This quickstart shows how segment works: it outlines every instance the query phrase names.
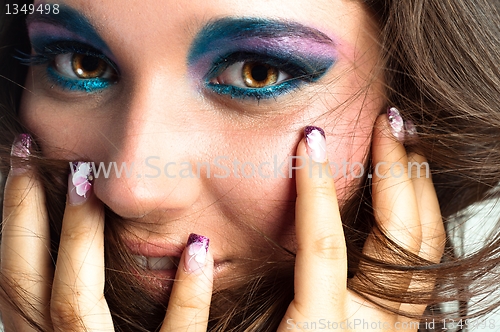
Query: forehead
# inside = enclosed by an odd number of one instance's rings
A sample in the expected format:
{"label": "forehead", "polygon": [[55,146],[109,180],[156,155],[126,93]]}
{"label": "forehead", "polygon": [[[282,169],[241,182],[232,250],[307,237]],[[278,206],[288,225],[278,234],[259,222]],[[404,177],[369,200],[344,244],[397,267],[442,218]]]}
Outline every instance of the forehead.
{"label": "forehead", "polygon": [[175,35],[169,35],[171,41],[176,35],[180,41],[189,36],[193,37],[206,22],[226,17],[249,17],[266,18],[278,20],[294,21],[323,32],[328,35],[337,32],[347,37],[351,33],[357,33],[360,23],[365,24],[369,19],[363,6],[358,1],[332,0],[220,0],[202,1],[198,0],[182,1],[153,1],[119,0],[91,1],[77,0],[57,1],[61,6],[73,9],[92,24],[95,29],[102,35],[108,35],[114,39],[120,40],[126,37],[140,43],[154,40],[162,44],[166,44],[166,40],[159,40],[175,31]]}

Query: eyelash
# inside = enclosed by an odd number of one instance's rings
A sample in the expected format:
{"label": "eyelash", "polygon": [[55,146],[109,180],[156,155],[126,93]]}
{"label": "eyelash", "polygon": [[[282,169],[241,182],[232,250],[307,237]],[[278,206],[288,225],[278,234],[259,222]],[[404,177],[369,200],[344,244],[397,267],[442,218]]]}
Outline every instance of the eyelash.
{"label": "eyelash", "polygon": [[[40,50],[35,49],[35,55],[22,54],[18,59],[24,64],[30,66],[47,65],[47,77],[54,83],[64,90],[77,91],[82,91],[88,93],[96,92],[108,88],[111,84],[115,84],[119,75],[116,65],[108,58],[99,51],[88,45],[79,42],[69,41],[59,41],[43,46]],[[110,78],[104,78],[100,77],[92,78],[73,78],[62,75],[56,68],[55,63],[57,56],[72,55],[72,59],[76,55],[82,55],[102,60],[108,66],[107,71],[112,69],[113,73]]]}
{"label": "eyelash", "polygon": [[[298,58],[288,57],[288,59],[280,59],[280,57],[248,52],[235,52],[217,59],[213,64],[213,68],[205,77],[205,86],[220,95],[226,95],[232,98],[243,99],[248,98],[257,100],[274,98],[291,92],[298,88],[303,84],[313,82],[320,78],[330,67],[331,63],[311,65]],[[260,88],[246,88],[217,82],[213,82],[230,67],[235,64],[240,63],[244,63],[254,62],[274,68],[290,77],[280,82]]]}
{"label": "eyelash", "polygon": [[[219,95],[239,99],[249,98],[258,100],[275,98],[293,91],[305,83],[310,83],[316,81],[328,70],[332,63],[318,61],[311,65],[312,61],[306,62],[302,58],[290,56],[284,57],[248,52],[234,52],[215,60],[212,68],[205,77],[206,87]],[[99,51],[88,45],[73,41],[58,41],[34,50],[36,54],[32,55],[23,54],[19,58],[23,64],[32,66],[47,65],[47,77],[55,84],[64,90],[85,92],[90,93],[103,90],[116,83],[119,73],[116,64]],[[230,84],[222,84],[214,81],[231,66],[239,63],[243,64],[253,62],[274,68],[280,72],[280,78],[282,73],[290,77],[278,82],[260,88],[240,87]],[[115,74],[110,78],[73,78],[62,75],[55,67],[56,57],[67,55],[74,55],[78,54],[96,58],[105,62]]]}

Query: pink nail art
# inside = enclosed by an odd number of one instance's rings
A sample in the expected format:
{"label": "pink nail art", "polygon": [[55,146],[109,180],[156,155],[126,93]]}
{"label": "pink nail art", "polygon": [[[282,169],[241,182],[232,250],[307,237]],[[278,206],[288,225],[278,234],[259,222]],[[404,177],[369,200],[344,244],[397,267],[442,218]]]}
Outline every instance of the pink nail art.
{"label": "pink nail art", "polygon": [[410,138],[415,138],[417,135],[417,131],[416,127],[412,121],[411,120],[407,120],[404,124],[406,133],[409,139]]}
{"label": "pink nail art", "polygon": [[31,142],[32,142],[31,136],[28,134],[20,134],[15,140],[13,145],[12,147],[11,154],[18,157],[23,158],[28,158],[30,155]]}
{"label": "pink nail art", "polygon": [[209,240],[207,237],[191,233],[189,236],[186,248],[187,252],[185,256],[184,269],[187,273],[191,273],[200,274],[205,264],[206,257],[208,250],[209,244]]}
{"label": "pink nail art", "polygon": [[326,143],[325,133],[320,127],[309,126],[304,129],[304,135],[306,139],[307,147],[307,154],[311,157],[313,161],[321,163],[325,162],[327,160]]}
{"label": "pink nail art", "polygon": [[16,138],[12,146],[11,152],[11,156],[20,158],[24,159],[22,161],[18,159],[18,160],[13,159],[11,162],[11,172],[15,175],[19,175],[25,173],[29,169],[29,165],[24,161],[28,161],[30,154],[31,156],[30,148],[31,150],[32,139],[29,134],[19,134]]}
{"label": "pink nail art", "polygon": [[394,107],[392,107],[388,109],[387,114],[389,122],[391,126],[391,131],[396,138],[401,141],[403,141],[405,137],[404,124],[403,118],[401,116],[399,110]]}
{"label": "pink nail art", "polygon": [[69,176],[68,187],[68,199],[70,205],[80,205],[84,203],[87,199],[91,193],[93,177],[93,174],[91,164],[88,162],[70,162],[71,172]]}

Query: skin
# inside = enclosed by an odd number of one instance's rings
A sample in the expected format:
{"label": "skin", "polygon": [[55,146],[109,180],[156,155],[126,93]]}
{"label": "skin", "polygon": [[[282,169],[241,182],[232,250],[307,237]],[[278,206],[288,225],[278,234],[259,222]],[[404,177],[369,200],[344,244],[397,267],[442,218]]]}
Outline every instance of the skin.
{"label": "skin", "polygon": [[[372,77],[378,50],[372,38],[373,29],[366,13],[356,3],[321,1],[317,5],[325,10],[304,15],[304,1],[266,3],[260,6],[258,1],[250,7],[245,1],[229,7],[222,2],[194,3],[182,7],[181,14],[165,20],[178,5],[131,3],[125,6],[122,2],[108,1],[98,4],[69,0],[68,5],[91,17],[120,67],[121,77],[116,86],[97,94],[63,91],[44,80],[45,67],[35,67],[27,79],[27,88],[34,93],[24,94],[20,112],[24,122],[39,138],[44,152],[48,157],[86,161],[135,163],[137,174],[153,174],[143,163],[150,156],[162,157],[156,164],[209,161],[220,155],[257,165],[263,162],[283,161],[293,154],[305,125],[319,125],[329,136],[328,150],[339,166],[343,160],[365,163],[375,118],[383,107],[379,84],[374,84],[357,98],[352,96],[367,86],[367,78]],[[261,264],[254,258],[268,258],[271,247],[256,229],[287,248],[294,250],[293,207],[296,196],[293,179],[253,177],[247,180],[240,175],[221,178],[171,179],[165,176],[148,180],[143,177],[99,178],[94,183],[94,192],[99,199],[121,217],[139,222],[140,226],[128,230],[143,241],[164,244],[165,238],[156,234],[168,234],[168,242],[181,250],[189,233],[203,234],[211,238],[214,257],[218,263],[217,274],[221,277],[235,269],[243,274]],[[280,12],[285,10],[279,18],[291,20],[316,28],[337,42],[339,59],[322,80],[323,84],[312,84],[288,95],[266,101],[245,100],[241,101],[202,95],[196,81],[190,77],[186,61],[194,34],[211,19],[228,16],[270,17],[268,12]],[[340,200],[344,198],[349,184],[354,180],[339,174],[336,179]],[[180,170],[170,166],[169,171],[177,175]],[[150,24],[138,30],[146,19]],[[155,26],[155,33],[149,33],[150,26]],[[139,12],[130,12],[127,8],[137,8]],[[289,174],[285,165],[283,173]]]}
{"label": "skin", "polygon": [[[45,68],[36,66],[29,72],[20,110],[22,121],[37,136],[46,157],[101,162],[131,162],[144,160],[149,156],[162,156],[162,162],[204,161],[218,155],[258,164],[263,161],[284,160],[290,155],[307,156],[302,130],[307,124],[322,127],[326,133],[328,154],[337,165],[343,160],[365,163],[372,140],[374,162],[404,162],[407,158],[403,145],[390,135],[386,118],[378,115],[383,108],[381,84],[374,70],[377,60],[374,25],[369,16],[357,2],[336,0],[294,1],[193,1],[180,5],[176,2],[127,2],[110,0],[100,2],[64,1],[68,5],[89,17],[112,52],[121,73],[118,83],[111,88],[91,95],[54,88],[43,78]],[[59,331],[71,326],[77,331],[86,329],[114,330],[104,296],[103,203],[122,217],[136,221],[141,226],[128,229],[141,243],[149,242],[176,248],[182,253],[188,233],[202,234],[210,238],[210,251],[202,274],[192,274],[185,272],[181,258],[162,331],[200,331],[206,329],[212,287],[224,287],[224,278],[232,274],[241,275],[259,265],[271,248],[261,232],[278,243],[296,252],[296,296],[283,319],[280,330],[287,331],[288,319],[300,322],[326,317],[339,322],[354,317],[373,317],[394,324],[405,319],[369,305],[346,289],[347,259],[338,206],[356,183],[355,179],[339,175],[334,179],[319,176],[317,167],[309,171],[306,167],[296,171],[295,178],[200,178],[188,179],[117,177],[95,179],[91,195],[82,205],[66,207],[59,256],[55,271],[51,270],[47,252],[34,260],[33,254],[16,248],[32,247],[32,233],[15,236],[24,226],[37,234],[36,247],[41,253],[49,241],[43,194],[32,170],[9,177],[5,192],[4,215],[5,225],[2,242],[2,271],[8,274],[33,276],[21,279],[20,286],[42,299],[41,312],[45,313],[45,323]],[[286,19],[316,28],[337,42],[338,61],[320,81],[278,98],[260,102],[207,96],[189,74],[186,61],[191,41],[208,20],[228,16],[242,16]],[[374,203],[377,219],[397,243],[429,260],[438,262],[443,252],[444,234],[436,197],[430,178],[410,179],[406,173],[401,178],[373,179]],[[6,326],[29,329],[13,316]],[[369,238],[364,251],[374,254],[373,243]],[[422,313],[423,307],[411,307],[411,312]],[[387,303],[395,308],[405,308],[403,304]],[[325,173],[329,164],[323,162],[322,168]],[[151,172],[138,166],[137,172]],[[408,287],[416,287],[408,277]],[[47,281],[53,279],[52,292]]]}

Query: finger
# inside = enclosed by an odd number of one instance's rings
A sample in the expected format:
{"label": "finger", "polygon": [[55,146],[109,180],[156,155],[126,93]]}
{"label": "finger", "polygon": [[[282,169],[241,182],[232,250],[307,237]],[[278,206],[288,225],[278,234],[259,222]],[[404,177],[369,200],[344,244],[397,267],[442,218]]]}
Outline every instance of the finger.
{"label": "finger", "polygon": [[[424,157],[417,154],[413,154],[409,156],[410,166],[409,168],[416,195],[422,230],[422,241],[419,256],[433,263],[439,263],[443,254],[446,240],[444,224],[443,224],[436,192],[430,174],[429,165]],[[431,271],[426,271],[425,276],[416,272],[409,286],[409,291],[420,291],[429,292],[433,290],[435,285],[435,277],[432,277]],[[426,305],[420,305],[402,304],[400,308],[402,312],[419,316],[424,312]],[[402,317],[401,320],[409,320]]]}
{"label": "finger", "polygon": [[423,156],[417,154],[413,154],[409,156],[412,183],[415,190],[416,197],[422,231],[422,241],[419,256],[427,260],[435,263],[439,263],[444,251],[446,237],[437,195],[433,184],[428,162]]}
{"label": "finger", "polygon": [[[375,217],[379,226],[389,238],[398,245],[411,253],[418,254],[421,246],[421,228],[418,208],[413,184],[408,174],[408,158],[404,146],[391,133],[386,115],[381,115],[377,120],[374,131],[373,148],[373,166],[372,195]],[[391,253],[387,252],[386,259],[392,257]],[[377,254],[374,250],[371,254]],[[367,247],[367,252],[371,249]]]}
{"label": "finger", "polygon": [[205,332],[207,329],[210,305],[212,296],[213,280],[213,259],[208,249],[209,243],[209,238],[191,233],[178,268],[175,281],[170,298],[165,319],[160,332],[191,331],[201,331]]}
{"label": "finger", "polygon": [[104,214],[102,205],[91,192],[91,172],[89,163],[74,163],[74,170],[69,177],[67,205],[64,215],[57,261],[52,292],[51,315],[55,331],[85,331],[89,330],[108,331],[114,331],[113,325],[107,304],[104,297]]}
{"label": "finger", "polygon": [[332,309],[339,307],[337,302],[346,294],[347,266],[347,260],[346,245],[339,210],[333,177],[329,168],[326,153],[326,143],[323,130],[316,127],[306,127],[305,132],[305,138],[299,144],[297,150],[297,160],[295,168],[297,196],[296,202],[295,221],[297,244],[297,249],[295,267],[295,297],[282,322],[285,327],[287,318],[298,319],[302,316],[308,318],[335,314],[343,318],[343,313]]}
{"label": "finger", "polygon": [[[418,207],[413,184],[408,174],[408,160],[405,148],[394,136],[391,132],[386,115],[381,115],[376,122],[372,147],[373,163],[372,196],[374,215],[377,221],[377,226],[368,237],[363,250],[364,254],[391,264],[401,265],[406,263],[404,256],[399,255],[400,251],[396,249],[384,240],[381,232],[390,240],[404,250],[417,255],[420,251],[422,239],[422,232]],[[387,276],[387,280],[381,279],[385,276],[383,269],[375,269],[370,266],[365,267],[361,263],[360,268],[363,272],[358,274],[356,281],[362,276],[366,277],[365,282],[374,282],[371,280],[378,280],[376,284],[380,289],[390,287],[392,293],[406,292],[411,281],[412,274],[408,272],[394,272]],[[400,308],[401,303],[377,299],[377,302],[395,310]]]}
{"label": "finger", "polygon": [[[13,160],[12,168],[7,179],[4,194],[1,251],[1,266],[2,274],[13,285],[7,290],[9,299],[19,304],[21,310],[25,312],[37,322],[46,328],[50,328],[49,304],[50,300],[50,286],[53,274],[50,253],[50,237],[47,213],[45,207],[45,198],[42,186],[31,168]],[[7,330],[28,331],[32,330],[16,312],[3,313],[3,322]],[[31,139],[28,135],[23,134],[14,143],[12,152],[13,157],[28,158]]]}

